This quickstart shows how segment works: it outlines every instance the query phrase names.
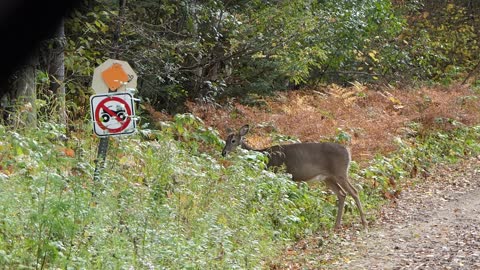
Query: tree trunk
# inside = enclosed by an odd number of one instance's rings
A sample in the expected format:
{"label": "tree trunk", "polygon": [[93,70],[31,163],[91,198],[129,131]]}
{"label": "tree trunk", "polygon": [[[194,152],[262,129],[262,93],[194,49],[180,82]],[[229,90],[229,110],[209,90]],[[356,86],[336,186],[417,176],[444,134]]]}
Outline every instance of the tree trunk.
{"label": "tree trunk", "polygon": [[118,0],[119,8],[119,12],[115,27],[115,29],[113,33],[112,43],[114,48],[114,50],[111,55],[113,59],[117,59],[120,57],[121,53],[120,51],[121,47],[120,40],[122,27],[124,20],[126,5],[127,0]]}
{"label": "tree trunk", "polygon": [[36,55],[32,56],[28,63],[23,66],[18,70],[16,79],[14,82],[14,89],[16,89],[16,95],[17,105],[15,114],[14,125],[17,127],[31,127],[36,126],[37,121],[35,101],[36,99],[35,72],[37,63],[37,59]]}
{"label": "tree trunk", "polygon": [[62,20],[57,28],[51,43],[52,45],[51,49],[52,57],[48,72],[50,77],[50,88],[53,92],[55,94],[56,106],[58,106],[58,119],[60,124],[66,125],[67,121],[67,115],[65,103],[65,83],[64,85],[65,74],[64,57],[65,43],[64,20]]}

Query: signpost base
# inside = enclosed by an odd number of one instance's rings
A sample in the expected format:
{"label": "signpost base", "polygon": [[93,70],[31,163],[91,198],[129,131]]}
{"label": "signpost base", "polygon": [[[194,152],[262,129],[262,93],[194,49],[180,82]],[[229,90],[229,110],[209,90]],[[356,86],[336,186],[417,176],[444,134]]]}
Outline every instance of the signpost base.
{"label": "signpost base", "polygon": [[109,141],[109,137],[101,137],[100,140],[97,154],[97,158],[95,161],[94,181],[95,182],[99,181],[100,174],[100,170],[104,168],[105,167],[106,157]]}

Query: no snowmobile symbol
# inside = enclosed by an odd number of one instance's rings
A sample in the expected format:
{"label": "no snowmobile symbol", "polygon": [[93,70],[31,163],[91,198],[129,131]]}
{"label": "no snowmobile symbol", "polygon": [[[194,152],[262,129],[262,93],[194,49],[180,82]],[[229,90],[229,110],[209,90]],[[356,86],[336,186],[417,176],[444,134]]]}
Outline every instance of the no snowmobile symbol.
{"label": "no snowmobile symbol", "polygon": [[135,116],[133,100],[133,96],[128,93],[117,93],[115,94],[104,94],[94,95],[90,97],[92,119],[94,126],[93,128],[96,135],[101,137],[105,136],[130,134],[135,132],[136,125],[134,120],[132,118]]}

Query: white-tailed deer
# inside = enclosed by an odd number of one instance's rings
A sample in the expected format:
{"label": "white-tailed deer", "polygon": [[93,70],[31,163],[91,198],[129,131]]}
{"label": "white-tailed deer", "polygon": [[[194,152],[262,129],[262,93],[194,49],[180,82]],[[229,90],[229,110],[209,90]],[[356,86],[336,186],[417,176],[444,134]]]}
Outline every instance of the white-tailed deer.
{"label": "white-tailed deer", "polygon": [[349,194],[353,197],[358,208],[363,226],[367,229],[367,224],[358,194],[357,190],[348,182],[348,170],[351,159],[349,151],[342,145],[335,143],[326,142],[322,143],[299,143],[283,145],[279,145],[259,150],[253,149],[245,143],[243,139],[249,130],[249,125],[242,126],[238,133],[229,134],[226,140],[226,144],[222,152],[222,156],[226,156],[230,152],[238,146],[248,150],[258,151],[264,153],[269,157],[267,167],[279,167],[284,165],[287,173],[291,174],[294,181],[302,181],[306,182],[319,181],[324,181],[328,187],[335,193],[338,199],[338,207],[335,228],[336,230],[340,229],[346,195]]}

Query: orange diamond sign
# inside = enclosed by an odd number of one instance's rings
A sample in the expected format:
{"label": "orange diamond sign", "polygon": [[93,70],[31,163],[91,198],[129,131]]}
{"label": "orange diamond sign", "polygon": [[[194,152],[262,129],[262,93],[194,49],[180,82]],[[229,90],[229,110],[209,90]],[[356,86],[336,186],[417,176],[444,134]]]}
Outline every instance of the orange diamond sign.
{"label": "orange diamond sign", "polygon": [[108,68],[102,72],[102,77],[104,81],[107,85],[110,90],[112,91],[116,91],[124,82],[128,82],[129,78],[127,73],[123,70],[122,66],[118,63],[114,63],[111,67]]}
{"label": "orange diamond sign", "polygon": [[136,74],[127,62],[113,59],[108,59],[94,70],[94,75],[92,81],[92,88],[95,90],[96,94],[103,94],[111,92],[125,92],[129,88],[136,88],[137,82],[137,76]]}

